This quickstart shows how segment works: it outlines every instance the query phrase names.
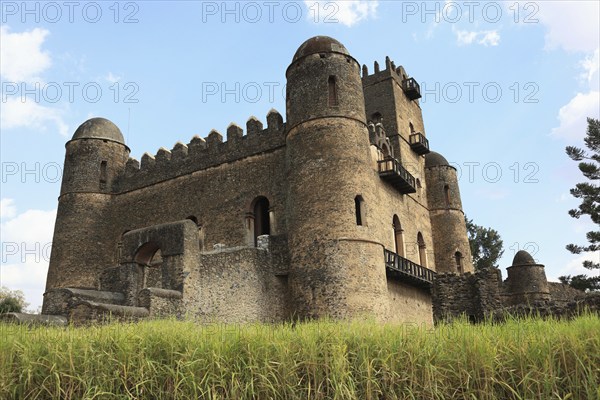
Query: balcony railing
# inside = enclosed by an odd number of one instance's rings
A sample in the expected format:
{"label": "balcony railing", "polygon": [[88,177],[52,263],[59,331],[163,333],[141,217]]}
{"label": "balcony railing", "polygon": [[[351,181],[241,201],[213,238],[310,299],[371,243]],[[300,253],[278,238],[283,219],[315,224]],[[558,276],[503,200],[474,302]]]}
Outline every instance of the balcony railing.
{"label": "balcony railing", "polygon": [[430,288],[436,273],[429,269],[404,258],[394,252],[384,249],[385,262],[386,266],[386,275],[390,277],[398,279],[419,287]]}
{"label": "balcony railing", "polygon": [[413,100],[421,98],[420,90],[420,86],[414,78],[406,78],[402,83],[403,90],[410,99]]}
{"label": "balcony railing", "polygon": [[430,152],[428,139],[420,132],[416,132],[409,136],[409,141],[411,149],[418,154],[422,155],[426,154]]}
{"label": "balcony railing", "polygon": [[388,157],[383,160],[378,161],[378,171],[381,178],[388,182],[403,194],[412,193],[416,193],[416,179],[401,165],[399,161],[392,157]]}

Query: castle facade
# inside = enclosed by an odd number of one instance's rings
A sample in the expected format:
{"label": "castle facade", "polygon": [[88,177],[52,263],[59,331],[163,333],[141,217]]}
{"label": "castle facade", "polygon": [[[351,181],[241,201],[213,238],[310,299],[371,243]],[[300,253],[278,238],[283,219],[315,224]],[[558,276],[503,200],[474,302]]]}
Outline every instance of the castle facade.
{"label": "castle facade", "polygon": [[432,287],[436,274],[462,274],[473,271],[456,172],[443,156],[430,150],[419,103],[420,89],[416,81],[387,58],[383,69],[376,62],[372,73],[360,66],[341,43],[329,37],[317,36],[301,44],[287,70],[286,119],[271,109],[264,124],[252,116],[244,129],[233,123],[226,129],[226,138],[214,129],[205,139],[194,137],[189,144],[178,143],[170,150],[162,148],[153,156],[146,153],[139,161],[129,157],[130,152],[118,127],[104,118],[94,118],[83,123],[68,142],[43,309],[44,314],[61,315],[74,321],[96,319],[108,313],[136,318],[171,315],[230,322],[267,321],[327,317],[346,318],[367,316],[383,321],[432,322]]}

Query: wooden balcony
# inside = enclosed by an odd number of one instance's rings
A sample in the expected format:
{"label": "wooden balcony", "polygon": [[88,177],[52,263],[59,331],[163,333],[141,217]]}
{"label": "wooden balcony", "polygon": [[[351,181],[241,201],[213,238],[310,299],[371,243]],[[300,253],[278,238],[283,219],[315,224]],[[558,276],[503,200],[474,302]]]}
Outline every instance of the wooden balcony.
{"label": "wooden balcony", "polygon": [[416,132],[409,136],[409,141],[411,149],[416,153],[420,155],[426,154],[430,152],[428,139],[420,132]]}
{"label": "wooden balcony", "polygon": [[407,96],[411,100],[415,100],[421,98],[420,90],[420,86],[414,78],[407,78],[402,82],[402,86],[403,90]]}
{"label": "wooden balcony", "polygon": [[411,285],[423,288],[430,289],[436,274],[434,271],[410,261],[391,251],[384,249],[385,262],[386,268],[386,276],[411,284]]}
{"label": "wooden balcony", "polygon": [[399,161],[392,157],[388,157],[383,160],[378,161],[378,171],[381,178],[389,183],[397,189],[401,194],[416,193],[416,179],[401,165]]}

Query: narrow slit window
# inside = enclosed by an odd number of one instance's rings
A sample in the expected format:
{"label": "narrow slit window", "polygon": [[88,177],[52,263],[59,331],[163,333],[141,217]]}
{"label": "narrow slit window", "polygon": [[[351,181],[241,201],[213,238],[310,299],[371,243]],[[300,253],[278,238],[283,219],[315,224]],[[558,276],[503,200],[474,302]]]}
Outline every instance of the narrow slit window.
{"label": "narrow slit window", "polygon": [[107,161],[102,161],[100,165],[100,177],[99,182],[102,189],[104,189],[106,185],[107,181]]}
{"label": "narrow slit window", "polygon": [[338,104],[338,98],[336,81],[336,77],[334,76],[329,76],[328,83],[328,105],[331,106],[337,106]]}
{"label": "narrow slit window", "polygon": [[455,254],[455,259],[457,271],[458,273],[462,273],[462,255],[458,250]]}
{"label": "narrow slit window", "polygon": [[364,225],[364,202],[363,197],[359,195],[354,198],[355,204],[355,209],[356,223],[359,227],[360,226]]}
{"label": "narrow slit window", "polygon": [[449,208],[450,206],[450,198],[449,187],[450,186],[446,185],[444,187],[444,195],[446,208]]}

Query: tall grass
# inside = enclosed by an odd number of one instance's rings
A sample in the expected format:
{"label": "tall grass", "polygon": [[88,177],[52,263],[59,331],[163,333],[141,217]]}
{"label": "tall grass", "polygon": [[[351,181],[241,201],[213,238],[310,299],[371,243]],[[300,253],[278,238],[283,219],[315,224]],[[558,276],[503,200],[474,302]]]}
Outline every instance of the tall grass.
{"label": "tall grass", "polygon": [[85,327],[52,328],[0,325],[0,398],[7,399],[391,399],[600,399],[600,320],[597,316],[585,315],[571,321],[542,320],[536,319],[512,320],[500,325],[486,324],[476,325],[460,322],[434,328],[402,325],[387,325],[368,322],[340,322],[322,321],[293,325],[206,325],[170,320]]}

